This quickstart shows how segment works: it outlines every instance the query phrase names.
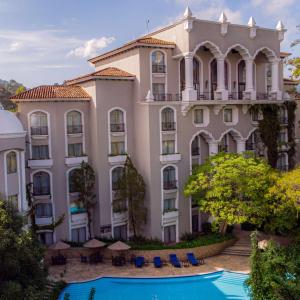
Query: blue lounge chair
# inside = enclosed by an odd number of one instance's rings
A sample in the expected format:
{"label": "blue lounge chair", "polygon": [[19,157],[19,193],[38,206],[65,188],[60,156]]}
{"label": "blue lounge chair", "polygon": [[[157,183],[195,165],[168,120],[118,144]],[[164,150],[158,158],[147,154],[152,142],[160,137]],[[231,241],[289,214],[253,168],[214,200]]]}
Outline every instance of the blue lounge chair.
{"label": "blue lounge chair", "polygon": [[198,266],[200,263],[199,264],[199,260],[196,259],[193,253],[187,253],[187,258],[190,264],[194,266]]}
{"label": "blue lounge chair", "polygon": [[145,264],[145,260],[143,256],[139,256],[135,258],[135,266],[138,268],[144,267],[142,266]]}
{"label": "blue lounge chair", "polygon": [[170,262],[174,267],[181,268],[181,264],[176,255],[177,254],[170,254],[169,257]]}
{"label": "blue lounge chair", "polygon": [[155,268],[161,268],[162,266],[162,262],[160,257],[158,256],[156,257],[154,257],[153,261]]}

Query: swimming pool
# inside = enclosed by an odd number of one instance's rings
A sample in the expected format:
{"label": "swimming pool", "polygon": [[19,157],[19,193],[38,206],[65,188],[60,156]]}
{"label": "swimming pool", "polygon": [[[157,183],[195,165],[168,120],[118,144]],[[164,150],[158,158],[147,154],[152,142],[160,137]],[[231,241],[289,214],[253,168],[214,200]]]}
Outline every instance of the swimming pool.
{"label": "swimming pool", "polygon": [[157,300],[221,300],[225,299],[244,300],[250,300],[244,283],[248,275],[239,273],[223,271],[202,275],[178,277],[158,278],[123,278],[105,277],[90,281],[79,283],[71,283],[61,293],[59,300],[63,300],[65,292],[70,294],[70,300],[84,300],[88,298],[91,288],[95,287],[95,300]]}

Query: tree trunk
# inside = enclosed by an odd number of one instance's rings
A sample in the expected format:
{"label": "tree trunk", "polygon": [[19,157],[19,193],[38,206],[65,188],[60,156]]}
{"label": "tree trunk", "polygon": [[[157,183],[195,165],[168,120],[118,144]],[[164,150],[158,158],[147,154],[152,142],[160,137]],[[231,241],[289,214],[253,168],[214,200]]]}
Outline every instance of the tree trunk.
{"label": "tree trunk", "polygon": [[91,214],[89,210],[90,209],[87,209],[88,223],[88,229],[89,239],[91,239]]}
{"label": "tree trunk", "polygon": [[220,226],[219,231],[219,232],[223,237],[226,233],[228,225],[227,222],[223,221]]}

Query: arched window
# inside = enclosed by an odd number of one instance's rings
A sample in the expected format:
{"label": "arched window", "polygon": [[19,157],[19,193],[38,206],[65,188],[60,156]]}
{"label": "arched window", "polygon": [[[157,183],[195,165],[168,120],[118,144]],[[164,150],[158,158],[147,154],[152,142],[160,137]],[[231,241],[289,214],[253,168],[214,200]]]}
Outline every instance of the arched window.
{"label": "arched window", "polygon": [[38,195],[50,195],[50,177],[48,173],[46,172],[41,171],[36,173],[35,173],[33,177],[33,194],[37,196]]}
{"label": "arched window", "polygon": [[8,153],[6,157],[7,173],[8,174],[16,173],[17,171],[17,161],[16,152],[12,151]]}
{"label": "arched window", "polygon": [[31,131],[31,135],[48,135],[48,125],[47,114],[42,112],[35,112],[30,115],[30,121]]}
{"label": "arched window", "polygon": [[116,190],[120,189],[120,181],[122,177],[123,171],[123,167],[118,167],[114,169],[113,168],[112,175],[112,190]]}
{"label": "arched window", "polygon": [[110,128],[111,132],[124,132],[125,130],[124,118],[124,114],[122,110],[118,109],[116,109],[110,112]]}
{"label": "arched window", "polygon": [[175,121],[174,110],[171,108],[167,107],[163,109],[161,113],[162,129],[162,131],[171,131],[175,130]]}
{"label": "arched window", "polygon": [[246,87],[246,68],[245,61],[243,60],[241,60],[238,65],[238,99],[243,99],[243,92],[245,91]]}
{"label": "arched window", "polygon": [[69,193],[74,193],[79,192],[78,187],[77,187],[74,179],[76,174],[76,170],[78,169],[74,169],[69,172],[68,180],[69,188]]}
{"label": "arched window", "polygon": [[151,58],[152,60],[152,72],[155,73],[165,73],[165,60],[164,53],[160,51],[154,51]]}
{"label": "arched window", "polygon": [[71,111],[67,113],[67,133],[70,134],[75,134],[82,133],[82,116],[80,112],[78,111]]}
{"label": "arched window", "polygon": [[166,190],[175,189],[177,188],[176,173],[176,169],[172,166],[168,166],[170,167],[166,167],[163,171],[163,188]]}

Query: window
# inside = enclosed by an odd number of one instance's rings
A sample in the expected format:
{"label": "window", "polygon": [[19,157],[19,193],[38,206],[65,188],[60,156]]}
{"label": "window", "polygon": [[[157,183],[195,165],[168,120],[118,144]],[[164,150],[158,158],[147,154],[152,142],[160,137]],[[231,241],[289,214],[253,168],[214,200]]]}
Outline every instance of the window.
{"label": "window", "polygon": [[232,109],[228,108],[225,108],[224,111],[224,122],[228,123],[232,123],[233,121],[233,114]]}
{"label": "window", "polygon": [[114,230],[114,239],[117,240],[127,240],[127,225],[123,225],[119,226],[115,226],[113,230]]}
{"label": "window", "polygon": [[162,144],[162,153],[163,155],[170,154],[174,154],[175,152],[175,141],[173,140],[166,140],[168,141],[163,141]]}
{"label": "window", "polygon": [[259,120],[259,112],[255,111],[254,110],[251,114],[252,121],[254,122],[258,122]]}
{"label": "window", "polygon": [[194,140],[192,142],[191,152],[192,156],[196,156],[200,155],[200,140],[199,136],[196,136]]}
{"label": "window", "polygon": [[16,195],[10,195],[7,197],[7,201],[11,203],[13,206],[17,208],[18,206],[18,194],[14,194]]}
{"label": "window", "polygon": [[67,133],[70,134],[76,134],[81,133],[83,132],[82,127],[82,117],[80,112],[76,111],[72,111],[67,113]]}
{"label": "window", "polygon": [[218,150],[220,152],[226,152],[227,154],[228,150],[228,134],[225,134],[222,139],[219,145]]}
{"label": "window", "polygon": [[7,174],[9,174],[16,173],[17,171],[17,161],[16,152],[12,151],[13,152],[9,152],[6,157],[7,170]]}
{"label": "window", "polygon": [[165,84],[163,83],[153,83],[152,86],[152,90],[153,96],[156,101],[164,101],[168,99],[166,99],[165,90]]}
{"label": "window", "polygon": [[266,66],[265,70],[266,74],[266,91],[268,94],[271,90],[272,82],[272,65],[271,63],[267,63]]}
{"label": "window", "polygon": [[36,112],[32,114],[31,115],[30,117],[31,135],[48,135],[48,125],[47,116],[45,113],[41,112]]}
{"label": "window", "polygon": [[165,73],[166,69],[165,66],[165,62],[164,53],[160,51],[154,51],[151,58],[152,60],[152,72],[155,73]]}
{"label": "window", "polygon": [[81,143],[76,143],[72,144],[68,144],[68,156],[71,157],[78,157],[83,156],[83,144]]}
{"label": "window", "polygon": [[193,80],[194,88],[199,94],[200,90],[200,86],[199,73],[200,68],[199,70],[199,63],[197,59],[193,58]]}
{"label": "window", "polygon": [[68,184],[69,182],[69,193],[77,193],[78,191],[78,187],[77,189],[76,183],[74,179],[74,178],[76,174],[76,171],[79,169],[74,169],[69,172]]}
{"label": "window", "polygon": [[164,229],[164,241],[166,244],[171,243],[175,243],[176,241],[176,225],[172,225],[170,226],[165,226]]}
{"label": "window", "polygon": [[185,58],[181,59],[180,64],[180,92],[182,92],[185,88],[185,59],[183,59]]}
{"label": "window", "polygon": [[177,188],[176,177],[176,171],[174,167],[170,166],[168,167],[166,167],[163,171],[163,186],[165,190],[175,189]]}
{"label": "window", "polygon": [[171,131],[175,130],[175,123],[174,110],[171,108],[167,107],[163,109],[161,113],[162,129],[162,131]]}
{"label": "window", "polygon": [[44,172],[38,172],[34,174],[33,179],[33,191],[34,195],[49,195],[50,193],[50,177],[48,173]]}
{"label": "window", "polygon": [[286,171],[288,170],[287,158],[286,154],[282,153],[280,154],[279,154],[277,162],[277,167],[279,170]]}
{"label": "window", "polygon": [[287,124],[288,123],[287,112],[285,108],[284,107],[280,107],[279,112],[278,110],[278,115],[280,123],[285,124]]}
{"label": "window", "polygon": [[279,143],[286,143],[287,141],[287,139],[286,136],[287,138],[286,131],[280,131],[278,139]]}
{"label": "window", "polygon": [[48,246],[48,245],[52,245],[53,243],[53,232],[39,232],[38,234],[38,238],[41,243]]}
{"label": "window", "polygon": [[111,132],[124,132],[125,128],[124,124],[124,120],[123,111],[117,109],[110,112],[110,128]]}
{"label": "window", "polygon": [[48,218],[52,217],[52,204],[50,203],[38,203],[35,207],[36,217],[39,218]]}
{"label": "window", "polygon": [[112,190],[118,190],[120,186],[120,184],[119,184],[123,174],[123,169],[122,167],[118,167],[114,169],[113,168],[112,175]]}
{"label": "window", "polygon": [[194,123],[197,124],[202,124],[204,123],[204,119],[203,114],[204,116],[203,111],[203,109],[195,109],[194,112]]}
{"label": "window", "polygon": [[123,155],[125,154],[125,143],[123,142],[111,142],[111,154],[112,156]]}
{"label": "window", "polygon": [[80,243],[84,243],[86,240],[86,227],[81,227],[79,228],[75,228],[71,230],[72,241],[75,242]]}
{"label": "window", "polygon": [[40,160],[43,159],[49,159],[49,149],[48,145],[33,145],[32,148],[32,159]]}
{"label": "window", "polygon": [[176,200],[175,198],[171,198],[169,199],[164,199],[164,212],[173,211],[176,209],[175,203],[176,205]]}

